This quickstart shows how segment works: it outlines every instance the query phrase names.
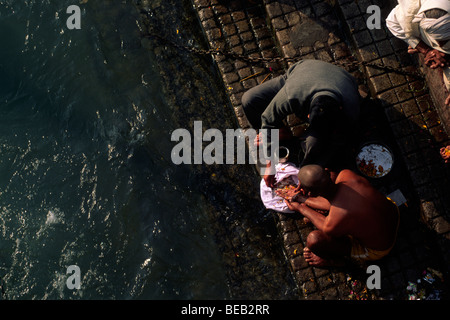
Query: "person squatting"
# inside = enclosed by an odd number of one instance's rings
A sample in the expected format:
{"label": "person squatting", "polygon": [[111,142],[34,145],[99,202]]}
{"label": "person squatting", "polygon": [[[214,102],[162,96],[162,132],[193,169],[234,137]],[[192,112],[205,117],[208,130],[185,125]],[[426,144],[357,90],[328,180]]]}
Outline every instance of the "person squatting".
{"label": "person squatting", "polygon": [[[285,201],[290,210],[302,214],[305,220],[317,228],[307,236],[307,244],[303,253],[306,261],[311,265],[318,267],[343,264],[347,256],[360,261],[377,260],[388,254],[394,245],[399,221],[398,207],[370,185],[369,181],[348,169],[341,170],[346,156],[346,150],[355,134],[355,127],[359,118],[362,99],[359,93],[356,79],[345,70],[337,66],[318,60],[301,60],[290,67],[285,74],[248,90],[242,97],[244,111],[252,127],[265,129],[280,128],[280,140],[291,139],[290,129],[284,126],[283,120],[290,114],[294,114],[310,125],[302,137],[302,157],[298,174],[299,184],[293,192],[302,194],[301,200]],[[263,178],[267,186],[274,187],[277,183],[273,172],[267,171]],[[256,146],[266,143],[259,137],[255,141]]]}

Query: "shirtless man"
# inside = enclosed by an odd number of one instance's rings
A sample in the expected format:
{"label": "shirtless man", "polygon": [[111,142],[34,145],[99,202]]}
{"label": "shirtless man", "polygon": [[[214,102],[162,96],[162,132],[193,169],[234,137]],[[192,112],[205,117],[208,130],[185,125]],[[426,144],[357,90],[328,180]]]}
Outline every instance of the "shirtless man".
{"label": "shirtless man", "polygon": [[[298,175],[301,187],[309,199],[303,203],[295,202],[286,202],[289,208],[300,213],[310,221],[318,229],[311,232],[307,238],[307,245],[304,249],[304,258],[310,265],[319,267],[342,264],[345,256],[359,261],[377,260],[387,255],[395,243],[399,219],[398,209],[393,203],[371,186],[366,179],[349,170],[341,171],[333,182],[328,171],[317,165],[308,165],[301,168]],[[327,217],[315,210],[329,210]]]}

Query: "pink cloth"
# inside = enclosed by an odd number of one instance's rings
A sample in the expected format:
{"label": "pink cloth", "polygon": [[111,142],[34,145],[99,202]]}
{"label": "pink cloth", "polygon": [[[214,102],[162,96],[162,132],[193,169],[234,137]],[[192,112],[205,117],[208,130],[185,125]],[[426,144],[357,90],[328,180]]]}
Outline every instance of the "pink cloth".
{"label": "pink cloth", "polygon": [[[267,186],[263,178],[260,184],[260,193],[262,201],[266,208],[274,210],[278,212],[289,213],[293,213],[293,211],[288,209],[287,205],[285,204],[284,199],[279,196],[275,193],[275,190]],[[298,176],[299,169],[293,164],[288,162],[286,163],[278,163],[275,167],[276,172],[275,176],[276,182],[278,182],[291,175],[295,183],[298,184]]]}

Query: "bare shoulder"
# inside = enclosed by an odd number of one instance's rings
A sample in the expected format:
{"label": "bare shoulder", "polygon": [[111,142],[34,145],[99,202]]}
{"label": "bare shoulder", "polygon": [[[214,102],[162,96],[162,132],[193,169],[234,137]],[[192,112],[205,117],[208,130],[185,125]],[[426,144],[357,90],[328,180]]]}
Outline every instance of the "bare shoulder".
{"label": "bare shoulder", "polygon": [[338,173],[335,183],[355,181],[361,182],[365,180],[363,177],[357,174],[353,171],[349,169],[345,169],[341,171]]}

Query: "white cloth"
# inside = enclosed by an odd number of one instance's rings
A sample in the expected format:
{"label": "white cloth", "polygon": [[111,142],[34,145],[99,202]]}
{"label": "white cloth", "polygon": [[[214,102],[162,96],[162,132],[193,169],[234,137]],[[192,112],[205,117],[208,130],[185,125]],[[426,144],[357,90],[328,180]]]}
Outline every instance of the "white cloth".
{"label": "white cloth", "polygon": [[398,22],[403,30],[407,38],[413,37],[415,32],[412,22],[415,15],[419,10],[421,5],[421,0],[398,0],[398,5],[396,9],[396,14]]}
{"label": "white cloth", "polygon": [[445,67],[447,68],[443,68],[443,75],[444,83],[448,91],[450,92],[450,67]]}
{"label": "white cloth", "polygon": [[[440,47],[437,40],[450,39],[450,0],[399,0],[399,4],[392,10],[386,19],[386,24],[388,28],[394,36],[405,41],[414,49],[421,40],[429,46],[445,53],[450,54],[450,42],[446,43],[444,47]],[[437,19],[426,18],[423,12],[434,8],[438,8],[447,11],[447,15]]]}
{"label": "white cloth", "polygon": [[[386,25],[394,36],[404,41],[414,49],[421,40],[430,47],[445,53],[450,54],[450,0],[398,0],[399,4],[392,10],[386,19]],[[425,18],[424,12],[436,8],[447,11],[447,14],[438,19]],[[446,87],[450,92],[450,66],[443,68],[443,79]],[[437,41],[445,39],[449,40],[441,47]]]}
{"label": "white cloth", "polygon": [[[283,198],[277,195],[274,190],[266,185],[264,179],[262,179],[260,185],[260,194],[262,201],[266,208],[274,210],[278,212],[289,213],[293,213],[286,205]],[[290,176],[292,176],[293,181],[298,184],[298,176],[299,169],[292,163],[287,162],[285,163],[278,163],[275,167],[276,172],[275,177],[276,183]]]}

